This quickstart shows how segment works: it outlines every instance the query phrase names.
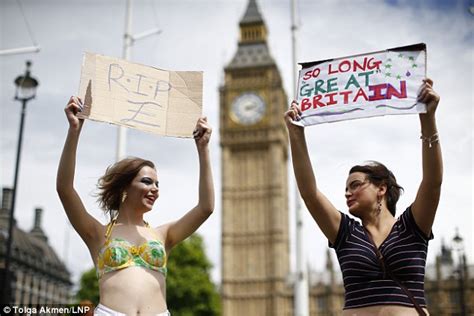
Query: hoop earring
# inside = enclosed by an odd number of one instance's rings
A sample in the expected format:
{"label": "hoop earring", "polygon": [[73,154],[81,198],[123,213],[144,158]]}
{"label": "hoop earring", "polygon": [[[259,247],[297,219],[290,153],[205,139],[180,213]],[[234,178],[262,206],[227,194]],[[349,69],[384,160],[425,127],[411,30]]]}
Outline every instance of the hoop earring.
{"label": "hoop earring", "polygon": [[121,203],[125,203],[124,202],[127,198],[127,193],[125,191],[122,193],[121,202]]}

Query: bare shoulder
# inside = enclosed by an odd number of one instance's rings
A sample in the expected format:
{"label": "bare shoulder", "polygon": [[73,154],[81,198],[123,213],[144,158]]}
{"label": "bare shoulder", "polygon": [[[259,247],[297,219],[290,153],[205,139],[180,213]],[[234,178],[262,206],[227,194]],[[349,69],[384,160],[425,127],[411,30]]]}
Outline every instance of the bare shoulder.
{"label": "bare shoulder", "polygon": [[166,237],[168,233],[169,228],[173,223],[174,222],[169,222],[160,225],[154,228],[153,228],[155,232],[159,236],[161,240],[166,241]]}

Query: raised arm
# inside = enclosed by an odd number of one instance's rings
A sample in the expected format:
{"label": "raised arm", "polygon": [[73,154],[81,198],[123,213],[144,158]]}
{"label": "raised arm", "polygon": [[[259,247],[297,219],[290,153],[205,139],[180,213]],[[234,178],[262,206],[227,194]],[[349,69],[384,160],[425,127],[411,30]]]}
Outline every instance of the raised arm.
{"label": "raised arm", "polygon": [[214,209],[214,190],[212,173],[210,161],[209,145],[212,129],[209,125],[206,117],[198,119],[194,134],[199,160],[199,187],[198,204],[181,218],[178,220],[167,224],[166,243],[166,249],[169,250],[178,243],[185,239],[197,230],[206,220],[212,213]]}
{"label": "raised arm", "polygon": [[56,187],[59,196],[68,217],[74,228],[88,246],[91,249],[101,230],[102,225],[90,215],[87,212],[81,200],[74,187],[74,182],[76,158],[77,147],[80,134],[84,120],[77,117],[77,113],[81,110],[80,101],[77,97],[71,97],[65,109],[66,116],[69,123],[69,128],[60,161],[57,174]]}
{"label": "raised arm", "polygon": [[290,108],[284,115],[286,124],[289,134],[293,167],[299,191],[310,213],[322,231],[331,243],[335,243],[341,219],[341,214],[325,196],[318,190],[305,139],[304,128],[292,123],[298,119],[301,112],[296,101],[293,101]]}
{"label": "raised arm", "polygon": [[422,150],[422,180],[418,190],[416,198],[412,206],[412,210],[414,218],[417,224],[424,233],[429,237],[434,220],[439,201],[443,174],[443,168],[442,157],[437,128],[435,114],[440,98],[438,94],[432,89],[433,81],[430,79],[425,79],[419,97],[419,101],[425,103],[427,107],[427,113],[419,114],[421,128]]}

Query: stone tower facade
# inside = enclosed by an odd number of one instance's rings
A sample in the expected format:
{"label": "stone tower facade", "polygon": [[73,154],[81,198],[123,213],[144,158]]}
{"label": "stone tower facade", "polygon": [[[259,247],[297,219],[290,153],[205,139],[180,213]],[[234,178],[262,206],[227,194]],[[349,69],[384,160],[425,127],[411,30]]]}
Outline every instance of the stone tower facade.
{"label": "stone tower facade", "polygon": [[267,31],[264,21],[254,0],[250,0],[245,13],[240,22],[240,38],[235,56],[224,69],[225,75],[224,83],[220,90],[220,131],[222,156],[222,295],[224,316],[241,315],[292,315],[291,289],[288,285],[289,263],[289,223],[288,200],[287,157],[288,143],[286,129],[284,125],[283,114],[288,105],[280,74],[267,45]]}

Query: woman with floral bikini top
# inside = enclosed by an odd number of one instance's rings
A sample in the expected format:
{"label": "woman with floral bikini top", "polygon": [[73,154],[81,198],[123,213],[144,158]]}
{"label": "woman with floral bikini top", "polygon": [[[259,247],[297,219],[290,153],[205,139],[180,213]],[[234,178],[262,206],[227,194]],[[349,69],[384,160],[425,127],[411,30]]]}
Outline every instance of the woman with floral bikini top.
{"label": "woman with floral bikini top", "polygon": [[199,197],[197,205],[181,218],[175,221],[151,228],[144,220],[144,214],[152,210],[153,206],[159,195],[159,185],[157,171],[152,162],[141,158],[126,158],[109,167],[98,183],[99,192],[98,201],[101,208],[110,214],[111,222],[104,226],[88,213],[74,187],[76,153],[79,137],[84,121],[76,116],[82,109],[81,99],[72,96],[65,109],[69,127],[57,174],[57,191],[70,222],[88,247],[99,279],[100,303],[94,311],[94,315],[170,315],[166,302],[166,263],[170,250],[197,230],[212,213],[214,208],[214,193],[208,146],[212,130],[205,118],[200,118],[197,122],[194,136],[200,165],[199,172]]}

